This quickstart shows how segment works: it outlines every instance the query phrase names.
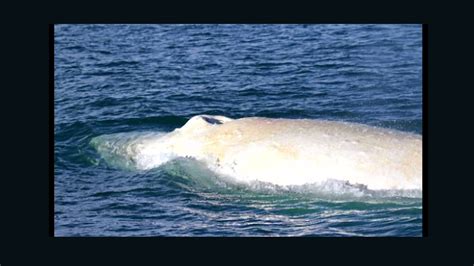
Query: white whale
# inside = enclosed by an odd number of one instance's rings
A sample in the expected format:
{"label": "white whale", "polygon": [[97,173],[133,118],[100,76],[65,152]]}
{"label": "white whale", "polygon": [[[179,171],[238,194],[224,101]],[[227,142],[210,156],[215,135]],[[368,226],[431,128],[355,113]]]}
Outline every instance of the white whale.
{"label": "white whale", "polygon": [[301,119],[274,119],[253,117],[249,118],[233,119],[222,116],[199,115],[190,119],[184,126],[164,135],[152,137],[144,137],[125,148],[125,152],[133,159],[138,169],[152,169],[176,157],[191,157],[204,163],[216,173],[231,177],[241,182],[261,181],[283,186],[308,184],[322,182],[329,180],[338,180],[365,185],[369,189],[422,189],[422,139],[419,135],[347,122]]}

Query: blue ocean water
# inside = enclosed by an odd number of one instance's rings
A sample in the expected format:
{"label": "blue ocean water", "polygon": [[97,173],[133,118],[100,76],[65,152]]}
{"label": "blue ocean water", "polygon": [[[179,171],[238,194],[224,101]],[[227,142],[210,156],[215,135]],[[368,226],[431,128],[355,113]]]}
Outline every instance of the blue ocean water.
{"label": "blue ocean water", "polygon": [[116,167],[102,157],[90,143],[93,138],[108,134],[127,132],[168,132],[183,125],[190,117],[200,114],[222,115],[234,118],[255,116],[277,118],[312,118],[355,122],[422,134],[422,42],[421,25],[324,25],[55,25],[54,44],[55,85],[54,98],[54,179],[54,227],[56,236],[422,236],[422,216],[421,193],[376,192],[335,183],[322,187],[303,186],[289,189],[265,184],[241,185],[227,183],[211,172],[192,161],[179,159],[150,171],[132,171]]}

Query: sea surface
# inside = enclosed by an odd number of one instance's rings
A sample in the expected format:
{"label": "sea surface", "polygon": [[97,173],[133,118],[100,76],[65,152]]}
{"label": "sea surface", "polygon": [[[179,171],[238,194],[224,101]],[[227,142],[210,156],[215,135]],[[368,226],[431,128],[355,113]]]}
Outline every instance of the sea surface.
{"label": "sea surface", "polygon": [[[188,119],[197,114],[223,115],[233,118],[257,116],[262,117],[348,121],[422,134],[422,25],[244,25],[135,25],[54,25],[54,236],[331,236],[422,236],[422,215],[421,192],[372,191],[367,188],[332,182],[317,186],[310,184],[290,188],[261,183],[243,184],[228,182],[194,161],[184,158],[171,161],[160,167],[145,171],[136,171],[117,166],[97,151],[92,140],[97,137],[117,133],[139,135],[145,132],[167,133],[185,124]],[[116,141],[114,149],[120,150],[120,141]]]}

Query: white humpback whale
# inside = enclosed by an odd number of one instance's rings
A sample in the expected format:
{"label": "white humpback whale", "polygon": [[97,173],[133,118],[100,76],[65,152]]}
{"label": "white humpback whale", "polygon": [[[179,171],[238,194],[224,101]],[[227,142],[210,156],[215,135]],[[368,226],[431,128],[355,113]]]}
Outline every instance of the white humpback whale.
{"label": "white humpback whale", "polygon": [[139,169],[152,169],[176,157],[191,157],[204,163],[216,173],[231,177],[241,182],[261,181],[283,186],[308,184],[334,180],[346,181],[352,184],[362,184],[371,189],[422,189],[422,139],[420,135],[354,123],[306,119],[275,119],[254,117],[235,119],[222,116],[199,115],[191,118],[184,126],[166,134],[154,137],[145,137],[130,144],[124,151],[131,157]]}

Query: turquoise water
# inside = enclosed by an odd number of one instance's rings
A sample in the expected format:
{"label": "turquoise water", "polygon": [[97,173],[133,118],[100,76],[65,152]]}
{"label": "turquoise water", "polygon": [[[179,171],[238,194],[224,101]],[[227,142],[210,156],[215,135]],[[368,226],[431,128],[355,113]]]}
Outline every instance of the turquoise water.
{"label": "turquoise water", "polygon": [[[303,186],[283,187],[262,183],[241,184],[214,174],[201,163],[188,158],[180,158],[155,169],[140,171],[125,167],[126,161],[99,153],[93,139],[109,134],[124,133],[131,137],[145,132],[165,133],[182,126],[191,117],[198,114],[214,114],[236,118],[254,116],[281,118],[306,118],[348,121],[422,134],[421,25],[55,25],[55,130],[55,211],[54,220],[56,236],[422,236],[421,191],[371,191],[362,186],[351,186],[341,182],[328,182],[322,185],[308,184]],[[121,139],[117,138],[115,148],[120,149]]]}

